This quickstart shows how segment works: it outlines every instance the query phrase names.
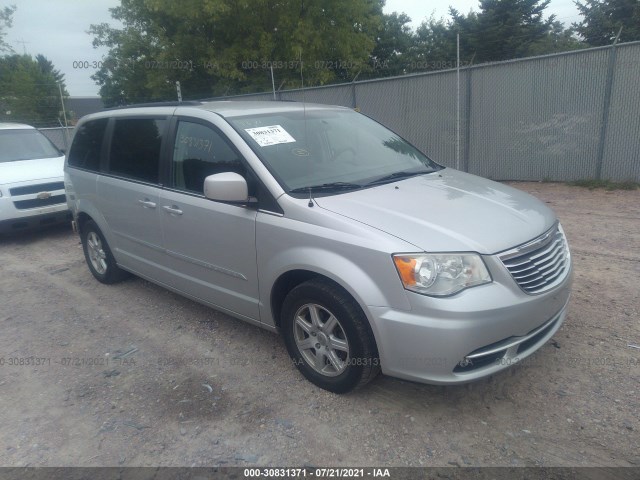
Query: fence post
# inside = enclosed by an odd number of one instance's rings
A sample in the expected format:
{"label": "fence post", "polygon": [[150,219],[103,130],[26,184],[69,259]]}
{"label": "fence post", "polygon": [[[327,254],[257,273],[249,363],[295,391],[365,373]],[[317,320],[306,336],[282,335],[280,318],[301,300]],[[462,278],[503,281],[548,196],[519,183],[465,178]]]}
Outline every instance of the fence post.
{"label": "fence post", "polygon": [[621,27],[610,49],[605,87],[600,133],[596,162],[596,180],[602,180],[602,173],[604,154],[604,149],[606,140],[610,109],[610,106],[614,76],[615,67],[617,52],[617,44],[622,28]]}
{"label": "fence post", "polygon": [[352,108],[355,109],[357,108],[356,86],[355,82],[352,82]]}
{"label": "fence post", "polygon": [[472,84],[471,82],[472,70],[470,66],[466,68],[466,87],[465,110],[465,131],[464,135],[465,139],[464,148],[464,166],[463,171],[469,173],[470,169],[470,151],[471,129],[471,98]]}
{"label": "fence post", "polygon": [[456,49],[457,53],[456,68],[456,91],[457,89],[456,98],[456,169],[460,171],[460,37],[458,32],[456,35]]}
{"label": "fence post", "polygon": [[358,72],[351,82],[352,90],[352,108],[355,109],[357,108],[356,84],[356,81],[361,72],[362,71],[358,71]]}

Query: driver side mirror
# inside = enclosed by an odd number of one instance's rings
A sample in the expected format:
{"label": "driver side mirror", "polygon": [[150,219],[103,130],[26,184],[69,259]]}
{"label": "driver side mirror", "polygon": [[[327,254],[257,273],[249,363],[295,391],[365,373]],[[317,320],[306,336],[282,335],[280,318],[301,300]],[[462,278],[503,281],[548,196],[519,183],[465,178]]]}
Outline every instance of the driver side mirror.
{"label": "driver side mirror", "polygon": [[204,182],[204,193],[205,197],[212,200],[236,203],[249,203],[247,182],[244,177],[234,172],[223,172],[205,177]]}

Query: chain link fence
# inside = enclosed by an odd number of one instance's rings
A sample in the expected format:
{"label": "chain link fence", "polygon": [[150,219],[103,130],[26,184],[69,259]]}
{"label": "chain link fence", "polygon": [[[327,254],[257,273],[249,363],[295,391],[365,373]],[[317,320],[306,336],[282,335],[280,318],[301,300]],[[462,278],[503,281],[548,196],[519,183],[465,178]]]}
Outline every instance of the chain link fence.
{"label": "chain link fence", "polygon": [[68,151],[73,134],[74,128],[72,127],[64,128],[66,127],[59,127],[55,128],[40,128],[39,131],[45,135],[57,148],[65,152]]}
{"label": "chain link fence", "polygon": [[[563,181],[598,178],[619,181],[640,181],[640,47],[640,41],[624,44],[467,67],[460,70],[460,136],[457,135],[457,70],[449,70],[320,87],[276,92],[276,99],[340,105],[358,109],[400,134],[440,163],[454,168],[458,162],[457,147],[460,142],[460,169],[496,180]],[[238,100],[273,100],[273,92],[229,97]]]}
{"label": "chain link fence", "polygon": [[[496,180],[565,181],[596,178],[617,181],[640,181],[640,41],[623,44],[461,68],[459,90],[456,70],[446,70],[302,89],[276,91],[275,100],[341,105],[359,110],[391,128],[440,163]],[[73,128],[40,128],[58,148],[68,150]],[[274,100],[273,91],[230,97],[236,100]]]}

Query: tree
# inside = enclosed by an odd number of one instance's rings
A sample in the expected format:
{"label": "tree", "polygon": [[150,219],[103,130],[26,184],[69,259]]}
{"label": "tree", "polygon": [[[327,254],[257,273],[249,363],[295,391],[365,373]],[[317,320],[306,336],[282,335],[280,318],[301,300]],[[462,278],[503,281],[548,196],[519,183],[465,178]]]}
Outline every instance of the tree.
{"label": "tree", "polygon": [[574,37],[573,30],[567,29],[552,15],[544,19],[544,13],[549,1],[531,0],[480,0],[480,12],[471,11],[467,14],[462,14],[457,10],[450,7],[448,21],[432,17],[425,21],[417,28],[413,45],[410,52],[411,66],[418,70],[426,70],[454,68],[457,62],[456,35],[460,34],[460,54],[462,66],[472,63],[490,62],[558,52],[582,48],[582,44]]}
{"label": "tree", "polygon": [[61,83],[63,97],[68,95],[64,83],[64,77],[47,58],[39,54],[35,60],[29,55],[14,55],[0,57],[0,121],[23,122],[39,127],[52,126],[59,126],[62,115],[62,109],[58,82]]}
{"label": "tree", "polygon": [[466,16],[459,15],[456,10],[449,9],[455,21],[446,22],[442,19],[437,19],[433,16],[422,22],[416,31],[415,39],[411,54],[411,66],[413,70],[435,70],[455,67],[457,62],[456,39],[456,34],[463,31],[470,33],[465,34],[461,33],[461,48],[463,64],[469,61],[470,52],[474,50],[470,45],[474,39],[469,34],[475,31],[477,19],[476,13],[472,12]]}
{"label": "tree", "polygon": [[177,4],[171,0],[122,0],[121,5],[111,10],[112,17],[123,24],[121,30],[106,24],[92,25],[89,32],[94,35],[93,46],[105,46],[110,50],[94,78],[100,87],[100,93],[106,106],[152,100],[175,99],[175,82],[180,81],[184,98],[198,98],[235,93],[262,91],[271,89],[271,66],[274,70],[276,87],[299,87],[303,75],[305,85],[322,85],[343,77],[353,77],[359,70],[371,68],[368,61],[375,44],[373,33],[380,23],[382,0],[326,0],[320,3],[301,0],[185,0]]}
{"label": "tree", "polygon": [[49,60],[42,54],[37,54],[35,59],[42,74],[47,77],[52,77],[55,82],[64,85],[65,83],[64,75],[58,70],[54,67],[53,63]]}
{"label": "tree", "polygon": [[562,23],[558,21],[553,21],[550,26],[551,28],[544,37],[539,39],[531,44],[528,50],[528,55],[542,55],[552,53],[556,53],[585,48],[588,47],[576,37],[575,30],[571,28],[566,29]]}
{"label": "tree", "polygon": [[602,46],[612,44],[620,30],[619,41],[626,42],[640,40],[640,1],[636,0],[585,0],[585,3],[575,2],[578,9],[583,18],[581,22],[572,24],[576,31],[590,46]]}
{"label": "tree", "polygon": [[532,55],[535,45],[543,41],[553,28],[554,16],[544,19],[543,14],[550,0],[480,0],[481,9],[471,29],[465,28],[468,21],[452,9],[454,28],[459,27],[462,33],[470,36],[477,62],[496,61],[517,58]]}
{"label": "tree", "polygon": [[6,34],[6,30],[12,26],[12,16],[16,9],[15,5],[0,8],[0,53],[12,53],[13,51],[12,47],[7,43],[5,42],[4,38]]}
{"label": "tree", "polygon": [[402,74],[406,72],[410,61],[410,51],[415,41],[413,32],[410,26],[411,18],[404,13],[392,12],[394,13],[383,15],[381,24],[376,39],[376,44],[371,56],[371,63],[373,67],[372,76],[389,76]]}

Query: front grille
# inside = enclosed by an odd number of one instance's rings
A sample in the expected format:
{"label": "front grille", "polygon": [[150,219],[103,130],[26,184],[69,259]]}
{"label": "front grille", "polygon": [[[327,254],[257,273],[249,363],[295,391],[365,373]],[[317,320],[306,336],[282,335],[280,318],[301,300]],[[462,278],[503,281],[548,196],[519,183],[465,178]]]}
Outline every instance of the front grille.
{"label": "front grille", "polygon": [[64,190],[64,182],[51,182],[41,184],[10,188],[9,191],[10,195],[15,196],[33,194],[43,192],[50,192],[60,190]]}
{"label": "front grille", "polygon": [[563,280],[569,272],[570,266],[570,255],[566,239],[560,226],[556,224],[553,228],[541,236],[526,244],[499,255],[500,259],[522,290],[529,294],[537,294],[542,293],[552,288]]}
{"label": "front grille", "polygon": [[531,331],[523,337],[511,337],[485,346],[475,350],[464,357],[464,359],[457,364],[453,371],[455,373],[469,373],[486,367],[500,365],[514,365],[518,363],[521,355],[528,355],[534,349],[556,328],[563,317],[560,311],[551,320]]}
{"label": "front grille", "polygon": [[31,199],[14,201],[15,208],[21,210],[35,208],[53,205],[62,204],[66,202],[66,197],[63,193],[62,195],[57,195],[44,199]]}

